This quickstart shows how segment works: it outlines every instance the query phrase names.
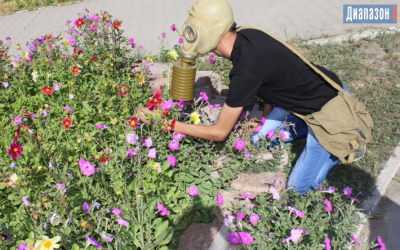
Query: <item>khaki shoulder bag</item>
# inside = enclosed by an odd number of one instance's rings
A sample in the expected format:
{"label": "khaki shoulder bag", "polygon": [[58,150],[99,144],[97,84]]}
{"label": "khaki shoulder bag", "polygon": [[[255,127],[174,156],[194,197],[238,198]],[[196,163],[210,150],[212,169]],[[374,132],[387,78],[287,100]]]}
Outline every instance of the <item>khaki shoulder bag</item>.
{"label": "khaki shoulder bag", "polygon": [[236,30],[238,31],[245,29],[254,29],[262,31],[283,44],[310,66],[316,73],[320,75],[331,85],[338,90],[338,96],[334,97],[322,107],[320,111],[305,116],[294,112],[291,112],[306,122],[313,132],[318,141],[323,148],[340,159],[342,164],[351,164],[354,158],[355,152],[369,142],[372,138],[371,132],[374,125],[373,119],[363,104],[352,97],[347,93],[336,83],[319,70],[304,57],[300,54],[291,46],[277,37],[261,29],[251,26],[245,26]]}

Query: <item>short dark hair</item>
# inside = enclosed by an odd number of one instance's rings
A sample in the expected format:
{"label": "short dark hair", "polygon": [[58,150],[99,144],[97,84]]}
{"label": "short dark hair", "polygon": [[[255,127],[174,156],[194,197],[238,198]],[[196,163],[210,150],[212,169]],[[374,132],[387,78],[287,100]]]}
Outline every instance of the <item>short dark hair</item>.
{"label": "short dark hair", "polygon": [[233,23],[229,29],[228,31],[230,31],[235,32],[237,28],[237,26],[236,22],[233,22]]}

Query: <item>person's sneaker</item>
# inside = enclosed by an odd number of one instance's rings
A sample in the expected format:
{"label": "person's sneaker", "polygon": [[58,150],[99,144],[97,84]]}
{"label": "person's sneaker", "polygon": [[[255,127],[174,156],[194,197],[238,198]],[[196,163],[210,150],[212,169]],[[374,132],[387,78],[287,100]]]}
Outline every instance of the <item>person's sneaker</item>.
{"label": "person's sneaker", "polygon": [[353,162],[355,162],[362,158],[364,155],[366,151],[366,145],[364,145],[364,146],[360,148],[360,149],[355,152],[355,154]]}

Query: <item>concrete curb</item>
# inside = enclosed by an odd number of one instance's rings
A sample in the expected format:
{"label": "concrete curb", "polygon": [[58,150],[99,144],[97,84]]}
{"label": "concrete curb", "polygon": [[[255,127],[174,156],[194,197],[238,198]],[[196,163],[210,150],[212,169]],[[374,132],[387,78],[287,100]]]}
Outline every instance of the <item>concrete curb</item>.
{"label": "concrete curb", "polygon": [[392,34],[398,32],[400,32],[400,26],[394,26],[386,28],[360,32],[346,35],[341,35],[328,38],[317,39],[311,40],[304,42],[304,44],[311,45],[315,44],[322,45],[329,43],[340,43],[344,41],[357,40],[359,40],[363,38],[373,38],[383,33]]}
{"label": "concrete curb", "polygon": [[[365,219],[369,216],[372,211],[376,208],[378,204],[385,192],[390,182],[394,177],[400,168],[400,143],[394,150],[392,155],[386,163],[384,169],[379,175],[376,184],[376,188],[373,192],[372,196],[366,200],[362,204],[362,212],[359,213],[360,218]],[[357,239],[364,227],[361,223],[354,234]]]}
{"label": "concrete curb", "polygon": [[217,234],[214,238],[208,249],[209,250],[221,250],[228,249],[230,245],[230,243],[227,239],[229,235],[229,228],[223,224],[220,228]]}

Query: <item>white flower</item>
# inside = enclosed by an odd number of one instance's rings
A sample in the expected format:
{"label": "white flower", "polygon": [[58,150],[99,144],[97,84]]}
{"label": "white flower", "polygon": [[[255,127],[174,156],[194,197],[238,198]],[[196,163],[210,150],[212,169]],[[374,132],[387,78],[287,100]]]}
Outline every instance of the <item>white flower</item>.
{"label": "white flower", "polygon": [[34,71],[30,74],[32,75],[32,79],[35,83],[36,81],[37,76],[38,78],[38,73],[35,71]]}

